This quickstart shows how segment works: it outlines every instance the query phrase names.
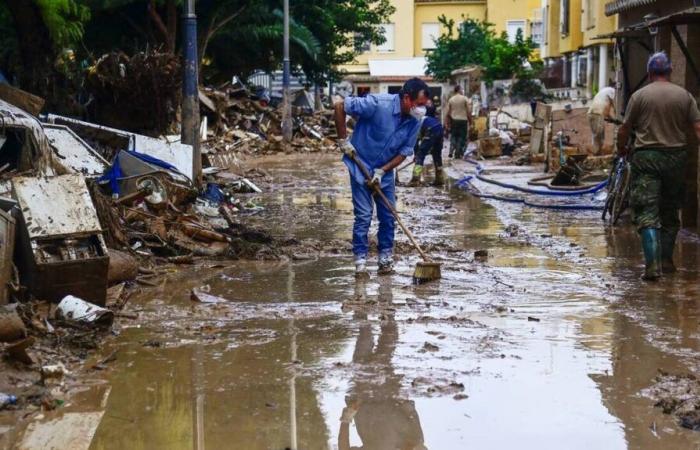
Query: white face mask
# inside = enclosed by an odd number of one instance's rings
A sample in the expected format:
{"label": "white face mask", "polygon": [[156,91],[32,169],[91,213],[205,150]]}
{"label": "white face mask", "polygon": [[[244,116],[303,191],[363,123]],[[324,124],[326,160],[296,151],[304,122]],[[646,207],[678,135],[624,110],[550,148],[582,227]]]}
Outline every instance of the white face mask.
{"label": "white face mask", "polygon": [[419,121],[421,121],[426,114],[426,108],[423,106],[415,106],[410,109],[410,114],[411,116]]}

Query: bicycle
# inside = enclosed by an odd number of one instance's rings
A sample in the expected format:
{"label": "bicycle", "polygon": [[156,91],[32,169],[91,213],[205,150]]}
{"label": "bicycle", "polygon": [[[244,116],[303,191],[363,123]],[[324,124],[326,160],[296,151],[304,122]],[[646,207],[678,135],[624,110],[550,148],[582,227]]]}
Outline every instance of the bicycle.
{"label": "bicycle", "polygon": [[[627,156],[623,155],[618,157],[614,163],[608,179],[608,194],[601,218],[604,222],[609,213],[609,224],[615,226],[623,212],[629,207],[630,186],[631,176],[631,166]],[[619,126],[623,122],[617,119],[606,118],[605,120]],[[631,140],[633,143],[633,136]]]}
{"label": "bicycle", "polygon": [[631,170],[630,164],[626,156],[620,156],[615,163],[608,180],[608,194],[602,215],[602,220],[605,221],[609,213],[609,221],[610,225],[615,226],[623,212],[626,210],[629,205]]}

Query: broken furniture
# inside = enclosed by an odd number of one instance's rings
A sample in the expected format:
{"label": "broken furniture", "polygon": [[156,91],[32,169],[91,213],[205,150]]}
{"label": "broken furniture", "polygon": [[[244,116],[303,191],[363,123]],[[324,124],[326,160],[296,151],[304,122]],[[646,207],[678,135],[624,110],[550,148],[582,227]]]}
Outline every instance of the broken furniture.
{"label": "broken furniture", "polygon": [[62,176],[36,178],[19,177],[12,179],[12,192],[20,207],[22,222],[20,226],[17,257],[21,281],[35,297],[51,301],[59,301],[68,294],[78,296],[98,305],[104,305],[106,300],[107,278],[109,257],[96,211],[82,175],[71,174]]}

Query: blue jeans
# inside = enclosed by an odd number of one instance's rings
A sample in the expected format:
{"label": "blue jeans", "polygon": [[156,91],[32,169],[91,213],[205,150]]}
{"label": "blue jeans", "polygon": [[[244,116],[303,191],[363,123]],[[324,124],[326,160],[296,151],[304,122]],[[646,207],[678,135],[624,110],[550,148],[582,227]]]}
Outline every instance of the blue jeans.
{"label": "blue jeans", "polygon": [[[365,183],[358,183],[354,178],[350,176],[354,214],[353,237],[353,252],[355,259],[368,257],[368,234],[372,219],[375,201],[372,191]],[[395,221],[393,216],[381,199],[377,197],[376,202],[377,216],[379,221],[378,234],[378,249],[380,257],[392,255],[393,247],[395,231]],[[395,186],[393,173],[384,176],[382,183],[382,191],[394,207],[395,205]]]}

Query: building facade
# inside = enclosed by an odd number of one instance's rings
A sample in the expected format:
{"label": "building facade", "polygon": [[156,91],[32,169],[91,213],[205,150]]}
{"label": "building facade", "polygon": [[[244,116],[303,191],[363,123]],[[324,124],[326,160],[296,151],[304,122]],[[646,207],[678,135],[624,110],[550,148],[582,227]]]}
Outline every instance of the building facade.
{"label": "building facade", "polygon": [[[617,0],[607,2],[605,6],[605,15],[617,18],[617,28],[612,37],[616,40],[617,94],[618,111],[624,112],[628,101],[632,94],[647,83],[646,63],[651,53],[663,50],[671,57],[673,68],[671,81],[685,88],[697,99],[700,97],[700,0]],[[688,152],[689,158],[686,175],[686,199],[682,214],[683,227],[696,229],[700,223],[700,174],[698,156],[698,143],[693,131],[688,128],[687,133],[692,151]]]}
{"label": "building facade", "polygon": [[602,38],[614,32],[617,26],[615,17],[605,15],[605,0],[541,0],[541,7],[545,25],[542,57],[550,73],[548,79],[552,81],[548,87],[558,89],[564,97],[577,98],[591,98],[600,88],[611,85],[614,79],[613,63],[614,59],[614,46],[610,37]]}
{"label": "building facade", "polygon": [[396,10],[388,23],[382,25],[386,42],[380,45],[359,45],[366,50],[357,57],[355,63],[340,67],[347,73],[346,79],[352,82],[357,93],[391,93],[399,89],[404,80],[414,76],[422,77],[431,87],[434,96],[440,97],[446,86],[425,75],[425,53],[435,47],[435,40],[447,30],[439,23],[439,17],[444,15],[458,24],[467,18],[493,23],[496,33],[505,32],[510,39],[514,39],[519,28],[525,37],[532,37],[538,47],[542,44],[544,27],[539,0],[391,0]]}

